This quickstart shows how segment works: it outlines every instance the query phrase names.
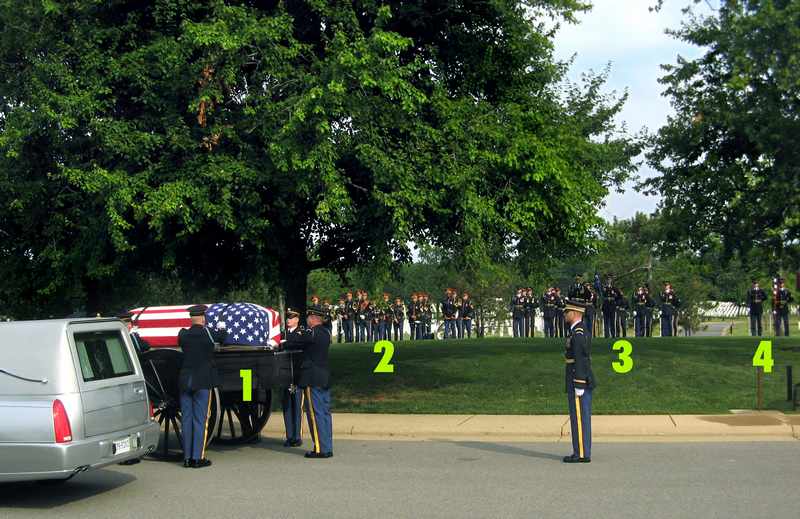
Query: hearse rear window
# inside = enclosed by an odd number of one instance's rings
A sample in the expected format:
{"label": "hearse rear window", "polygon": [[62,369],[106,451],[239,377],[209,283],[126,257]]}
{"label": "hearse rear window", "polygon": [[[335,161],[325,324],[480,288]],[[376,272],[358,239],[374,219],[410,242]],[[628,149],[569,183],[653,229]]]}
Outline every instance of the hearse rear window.
{"label": "hearse rear window", "polygon": [[126,376],[134,374],[133,366],[126,347],[119,332],[113,331],[75,333],[74,337],[84,381],[88,382]]}

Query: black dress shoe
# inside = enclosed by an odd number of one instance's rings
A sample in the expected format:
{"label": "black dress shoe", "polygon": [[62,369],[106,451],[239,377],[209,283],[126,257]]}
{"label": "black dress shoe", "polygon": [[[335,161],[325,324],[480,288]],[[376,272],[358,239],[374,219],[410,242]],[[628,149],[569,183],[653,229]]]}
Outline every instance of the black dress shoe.
{"label": "black dress shoe", "polygon": [[582,458],[573,454],[574,455],[567,456],[563,458],[563,462],[566,463],[590,463],[592,459],[588,458]]}
{"label": "black dress shoe", "polygon": [[186,459],[188,460],[184,460],[183,467],[186,468],[194,468],[195,466],[195,460],[193,459]]}
{"label": "black dress shoe", "polygon": [[333,452],[321,453],[317,453],[313,451],[310,451],[305,453],[305,457],[308,458],[320,459],[329,458],[333,456]]}
{"label": "black dress shoe", "polygon": [[284,447],[297,447],[302,445],[302,440],[300,439],[296,439],[298,440],[286,440],[283,444]]}
{"label": "black dress shoe", "polygon": [[212,464],[211,460],[205,459],[200,459],[195,462],[194,467],[195,468],[202,468],[207,467],[212,465]]}

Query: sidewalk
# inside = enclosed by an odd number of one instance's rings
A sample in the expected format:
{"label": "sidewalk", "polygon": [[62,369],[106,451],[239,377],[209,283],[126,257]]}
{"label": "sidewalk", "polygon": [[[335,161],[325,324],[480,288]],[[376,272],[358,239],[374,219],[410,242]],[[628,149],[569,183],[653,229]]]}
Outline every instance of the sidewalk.
{"label": "sidewalk", "polygon": [[[428,440],[465,441],[503,441],[507,442],[536,441],[551,442],[570,441],[570,427],[567,415],[403,415],[334,413],[333,418],[333,432],[336,439],[415,441]],[[800,415],[788,415],[778,412],[746,411],[723,415],[599,415],[592,418],[593,440],[610,442],[697,441],[787,441],[800,439]],[[274,412],[264,431],[269,436],[284,434],[282,415]],[[304,435],[307,435],[307,424],[303,423]]]}

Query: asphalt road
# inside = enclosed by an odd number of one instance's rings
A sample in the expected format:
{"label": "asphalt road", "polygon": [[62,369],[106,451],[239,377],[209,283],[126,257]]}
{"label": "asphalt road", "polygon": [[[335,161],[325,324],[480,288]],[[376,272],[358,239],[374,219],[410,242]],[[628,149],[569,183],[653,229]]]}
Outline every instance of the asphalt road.
{"label": "asphalt road", "polygon": [[563,465],[560,460],[569,447],[562,443],[524,443],[336,441],[336,456],[328,460],[305,460],[300,449],[283,449],[275,439],[267,439],[258,445],[210,452],[214,465],[207,469],[184,469],[176,464],[147,461],[136,465],[86,473],[59,487],[28,484],[0,485],[0,518],[32,517],[159,518],[410,518],[573,518],[718,518],[797,517],[800,510],[800,442],[766,443],[595,444],[591,465]]}

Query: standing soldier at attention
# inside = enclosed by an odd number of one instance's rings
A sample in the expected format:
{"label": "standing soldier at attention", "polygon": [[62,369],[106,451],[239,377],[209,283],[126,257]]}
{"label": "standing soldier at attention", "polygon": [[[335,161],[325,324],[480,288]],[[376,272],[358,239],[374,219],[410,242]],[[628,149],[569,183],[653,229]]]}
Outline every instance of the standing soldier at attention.
{"label": "standing soldier at attention", "polygon": [[773,291],[773,306],[774,328],[776,336],[781,336],[781,324],[783,324],[783,335],[789,337],[789,305],[793,300],[791,293],[786,287],[784,278],[779,278]]}
{"label": "standing soldier at attention", "polygon": [[574,283],[568,288],[567,297],[570,300],[578,300],[576,299],[584,300],[584,285],[583,280],[581,274],[576,274],[574,278]]}
{"label": "standing soldier at attention", "polygon": [[622,290],[623,289],[618,289],[616,304],[616,317],[617,315],[616,324],[616,337],[627,337],[627,328],[628,320],[629,304]]}
{"label": "standing soldier at attention", "polygon": [[524,305],[524,326],[525,337],[531,337],[534,335],[533,326],[534,328],[535,309],[538,305],[533,293],[533,289],[529,286],[525,291],[524,296],[525,300]]}
{"label": "standing soldier at attention", "polygon": [[472,322],[474,315],[474,307],[470,299],[470,295],[467,291],[463,291],[462,298],[459,309],[459,317],[461,322],[459,338],[471,338]]}
{"label": "standing soldier at attention", "polygon": [[342,317],[342,324],[344,329],[345,339],[346,342],[350,343],[354,341],[354,319],[358,309],[357,302],[353,300],[353,293],[349,291],[346,293],[345,306],[345,311]]}
{"label": "standing soldier at attention", "polygon": [[650,330],[650,321],[648,314],[653,303],[645,286],[640,286],[633,296],[633,302],[635,325],[635,337],[644,337],[649,336]]}
{"label": "standing soldier at attention", "polygon": [[394,341],[402,341],[404,333],[405,309],[405,305],[401,297],[396,297],[394,305],[392,307],[392,323],[394,334]]}
{"label": "standing soldier at attention", "polygon": [[322,311],[322,306],[320,303],[320,298],[315,293],[311,298],[311,302],[308,307],[310,309],[314,309],[320,311]]}
{"label": "standing soldier at attention", "polygon": [[[286,439],[284,443],[284,447],[297,447],[302,445],[301,432],[302,410],[303,405],[302,392],[297,389],[297,380],[292,380],[290,385],[282,389],[282,408],[286,433]],[[299,312],[290,308],[286,308],[286,338],[283,344],[297,342],[305,331],[299,325]]]}
{"label": "standing soldier at attention", "polygon": [[332,335],[332,328],[333,330],[332,322],[335,317],[335,310],[330,300],[330,299],[325,298],[321,306],[323,312],[324,318],[323,324],[328,330]]}
{"label": "standing soldier at attention", "polygon": [[549,287],[542,298],[543,317],[544,323],[543,325],[545,337],[555,337],[555,314],[557,307],[556,297],[554,287]]}
{"label": "standing soldier at attention", "polygon": [[457,311],[456,303],[453,299],[453,289],[449,288],[445,290],[445,295],[441,302],[441,306],[444,328],[444,332],[443,337],[445,340],[449,338],[453,339],[457,337],[457,335],[455,323]]}
{"label": "standing soldier at attention", "polygon": [[390,299],[390,293],[384,293],[383,314],[383,333],[382,339],[387,340],[391,340],[392,336],[392,329],[394,317],[393,305]]}
{"label": "standing soldier at attention", "polygon": [[566,365],[565,374],[570,419],[573,454],[562,459],[566,463],[587,463],[591,461],[591,415],[592,397],[595,381],[591,366],[591,342],[584,328],[584,322],[583,315],[586,307],[584,303],[568,300],[565,306],[565,320],[569,328],[565,354],[565,361]]}
{"label": "standing soldier at attention", "polygon": [[749,310],[750,330],[751,336],[762,336],[762,325],[763,303],[767,298],[765,291],[760,287],[757,279],[753,279],[751,288],[748,290],[746,299]]}
{"label": "standing soldier at attention", "polygon": [[672,287],[671,283],[665,281],[664,286],[664,291],[660,294],[661,304],[661,335],[667,337],[673,336],[676,330],[674,328],[676,313],[676,311],[679,306],[679,300]]}
{"label": "standing soldier at attention", "polygon": [[368,342],[374,342],[379,340],[380,326],[382,319],[380,304],[377,300],[376,302],[369,302],[368,323]]}
{"label": "standing soldier at attention", "polygon": [[314,309],[309,309],[307,319],[311,331],[286,342],[286,349],[303,350],[303,360],[299,377],[298,384],[304,391],[305,408],[309,429],[313,442],[313,450],[306,453],[305,458],[329,458],[333,456],[332,435],[332,421],[330,411],[330,376],[328,358],[331,337],[329,332],[323,325],[324,314]]}
{"label": "standing soldier at attention", "polygon": [[523,291],[520,287],[516,292],[516,293],[511,302],[512,322],[512,331],[513,337],[524,337],[524,302]]}
{"label": "standing soldier at attention", "polygon": [[418,310],[418,297],[416,292],[413,292],[411,295],[407,310],[408,317],[410,330],[410,339],[413,340],[417,339]]}
{"label": "standing soldier at attention", "polygon": [[567,331],[564,316],[564,310],[566,302],[565,298],[562,296],[560,287],[554,287],[556,305],[555,314],[555,332],[557,337],[561,338],[566,337],[566,333]]}
{"label": "standing soldier at attention", "polygon": [[183,360],[179,375],[182,439],[185,468],[203,468],[211,465],[211,461],[205,458],[205,448],[207,437],[207,424],[210,405],[210,390],[219,383],[219,377],[214,360],[215,343],[222,343],[227,336],[225,321],[218,322],[216,331],[212,334],[206,327],[205,314],[208,308],[204,305],[195,305],[188,309],[192,324],[189,329],[181,329],[178,335],[178,345],[183,353]]}
{"label": "standing soldier at attention", "polygon": [[337,322],[337,343],[342,343],[344,335],[344,321],[346,314],[346,306],[344,298],[340,297],[336,306],[333,311]]}
{"label": "standing soldier at attention", "polygon": [[358,295],[357,310],[355,323],[356,325],[356,334],[358,343],[368,341],[367,336],[369,304],[366,293],[362,290],[358,290]]}
{"label": "standing soldier at attention", "polygon": [[[583,300],[586,304],[584,316],[585,331],[589,339],[593,338],[594,328],[593,330],[596,313],[597,296],[590,282],[585,282],[584,287]],[[580,302],[581,298],[575,299]]]}
{"label": "standing soldier at attention", "polygon": [[618,297],[618,290],[613,284],[613,277],[609,275],[606,284],[603,288],[602,293],[603,298],[602,303],[603,325],[604,337],[608,338],[617,336],[616,329],[616,313]]}
{"label": "standing soldier at attention", "polygon": [[423,335],[423,339],[430,339],[432,332],[433,308],[430,302],[430,295],[423,291],[422,297],[422,301],[420,306],[422,323]]}

